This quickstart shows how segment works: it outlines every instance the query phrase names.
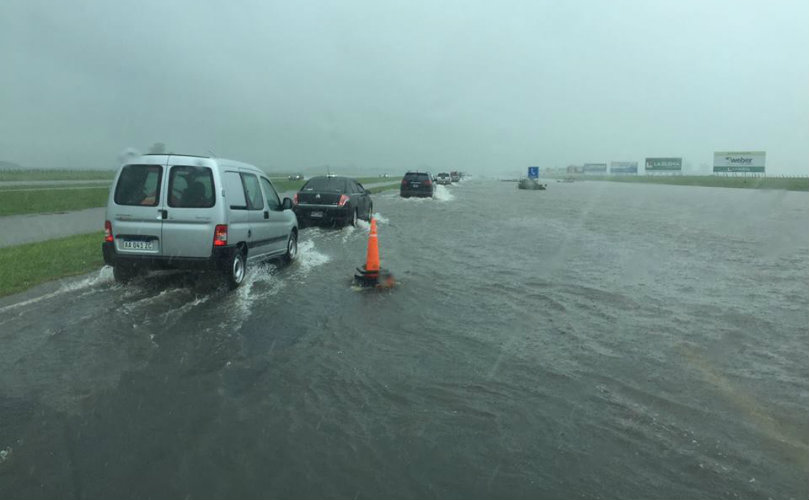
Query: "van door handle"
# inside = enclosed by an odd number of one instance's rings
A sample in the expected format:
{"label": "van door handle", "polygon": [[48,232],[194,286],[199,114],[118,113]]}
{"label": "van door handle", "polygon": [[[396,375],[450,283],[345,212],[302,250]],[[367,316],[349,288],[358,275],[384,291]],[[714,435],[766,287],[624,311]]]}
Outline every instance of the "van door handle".
{"label": "van door handle", "polygon": [[158,219],[167,219],[168,215],[168,214],[167,210],[159,209]]}
{"label": "van door handle", "polygon": [[264,219],[269,219],[269,211],[264,211]]}

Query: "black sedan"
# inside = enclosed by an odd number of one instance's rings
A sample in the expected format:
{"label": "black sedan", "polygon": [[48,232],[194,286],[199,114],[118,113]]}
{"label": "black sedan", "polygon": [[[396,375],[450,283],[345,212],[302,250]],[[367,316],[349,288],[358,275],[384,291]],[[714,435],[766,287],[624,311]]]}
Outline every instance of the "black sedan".
{"label": "black sedan", "polygon": [[315,225],[356,225],[358,219],[370,220],[373,210],[373,203],[369,193],[362,185],[352,178],[336,176],[319,176],[309,179],[293,198],[293,209],[297,217],[300,226]]}

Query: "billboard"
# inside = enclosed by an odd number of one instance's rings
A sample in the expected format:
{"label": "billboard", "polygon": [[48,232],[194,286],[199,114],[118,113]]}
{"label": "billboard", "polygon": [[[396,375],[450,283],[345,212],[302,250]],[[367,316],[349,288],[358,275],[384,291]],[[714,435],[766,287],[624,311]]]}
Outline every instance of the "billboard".
{"label": "billboard", "polygon": [[668,158],[646,158],[645,163],[645,169],[647,172],[662,171],[682,171],[682,158],[666,157]]}
{"label": "billboard", "polygon": [[528,178],[533,179],[537,179],[539,176],[539,167],[537,166],[532,166],[528,167]]}
{"label": "billboard", "polygon": [[588,174],[606,174],[607,170],[607,163],[585,163],[582,169],[583,173]]}
{"label": "billboard", "polygon": [[754,151],[752,152],[714,152],[714,159],[713,172],[752,172],[765,173],[766,153],[763,151]]}
{"label": "billboard", "polygon": [[609,170],[610,174],[638,174],[638,162],[628,162],[614,161],[610,163]]}

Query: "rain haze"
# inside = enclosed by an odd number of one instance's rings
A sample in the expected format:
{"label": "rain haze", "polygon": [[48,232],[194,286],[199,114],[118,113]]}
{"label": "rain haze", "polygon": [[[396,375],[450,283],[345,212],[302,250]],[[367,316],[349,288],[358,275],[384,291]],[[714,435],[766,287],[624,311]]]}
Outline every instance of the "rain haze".
{"label": "rain haze", "polygon": [[398,1],[0,0],[0,497],[14,499],[179,498],[480,499],[808,499],[809,485],[809,1]]}
{"label": "rain haze", "polygon": [[343,2],[73,2],[6,0],[0,6],[0,108],[0,159],[31,167],[114,168],[120,150],[163,142],[174,152],[232,157],[282,171],[329,164],[396,172],[419,165],[492,174],[522,172],[526,164],[559,167],[587,162],[638,161],[647,156],[683,156],[685,171],[709,173],[714,150],[766,151],[768,174],[806,174],[809,151],[809,5],[806,1],[572,2],[361,1]]}

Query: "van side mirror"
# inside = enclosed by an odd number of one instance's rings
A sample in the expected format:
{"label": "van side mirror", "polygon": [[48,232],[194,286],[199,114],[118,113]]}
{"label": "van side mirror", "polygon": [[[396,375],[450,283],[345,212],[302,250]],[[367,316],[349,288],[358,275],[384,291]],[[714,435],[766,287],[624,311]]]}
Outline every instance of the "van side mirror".
{"label": "van side mirror", "polygon": [[293,204],[291,199],[287,197],[286,196],[283,200],[281,207],[282,210],[289,210],[293,208]]}

